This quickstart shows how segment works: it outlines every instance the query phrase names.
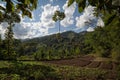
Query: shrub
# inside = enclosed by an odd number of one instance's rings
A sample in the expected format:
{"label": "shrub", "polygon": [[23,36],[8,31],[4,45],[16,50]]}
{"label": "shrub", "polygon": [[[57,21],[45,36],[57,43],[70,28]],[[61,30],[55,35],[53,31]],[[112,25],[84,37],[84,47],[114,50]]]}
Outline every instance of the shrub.
{"label": "shrub", "polygon": [[113,60],[118,61],[120,61],[120,48],[119,50],[120,46],[119,44],[117,47],[112,50],[112,56]]}

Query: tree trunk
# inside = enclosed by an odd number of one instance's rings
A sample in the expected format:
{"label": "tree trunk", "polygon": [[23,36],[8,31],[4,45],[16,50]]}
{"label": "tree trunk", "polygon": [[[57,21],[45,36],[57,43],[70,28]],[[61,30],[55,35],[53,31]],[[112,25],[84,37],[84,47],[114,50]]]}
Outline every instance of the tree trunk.
{"label": "tree trunk", "polygon": [[59,22],[59,34],[60,32],[60,20]]}

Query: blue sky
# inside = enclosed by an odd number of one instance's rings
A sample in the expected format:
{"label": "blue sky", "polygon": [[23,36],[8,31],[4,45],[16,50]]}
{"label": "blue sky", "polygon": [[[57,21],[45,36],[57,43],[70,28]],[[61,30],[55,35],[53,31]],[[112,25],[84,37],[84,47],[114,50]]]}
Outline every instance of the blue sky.
{"label": "blue sky", "polygon": [[[38,0],[38,5],[37,9],[32,12],[33,18],[31,19],[27,17],[21,18],[21,22],[20,23],[16,23],[14,28],[13,29],[14,33],[14,37],[19,39],[23,39],[30,38],[39,37],[52,34],[58,33],[58,22],[54,22],[52,19],[52,17],[55,11],[58,10],[59,10],[65,13],[66,17],[60,22],[61,28],[61,32],[73,30],[72,31],[80,32],[83,31],[93,31],[97,24],[99,26],[104,26],[104,24],[101,18],[100,17],[96,17],[94,16],[95,10],[94,12],[95,7],[91,6],[92,5],[86,6],[85,10],[81,13],[78,12],[77,5],[78,4],[74,3],[69,7],[67,7],[68,0]],[[4,38],[4,34],[7,26],[8,26],[6,22],[0,24],[0,35],[1,33]],[[0,5],[4,6],[3,5],[2,2]]]}

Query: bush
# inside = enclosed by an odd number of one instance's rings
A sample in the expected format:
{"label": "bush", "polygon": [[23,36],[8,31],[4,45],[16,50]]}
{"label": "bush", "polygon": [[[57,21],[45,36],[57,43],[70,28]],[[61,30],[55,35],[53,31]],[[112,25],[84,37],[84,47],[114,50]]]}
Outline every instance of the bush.
{"label": "bush", "polygon": [[112,56],[113,60],[118,61],[120,61],[120,50],[119,53],[117,49],[116,51],[114,51],[112,52]]}
{"label": "bush", "polygon": [[110,51],[103,48],[99,46],[97,50],[96,51],[97,54],[101,57],[109,57],[110,55]]}
{"label": "bush", "polygon": [[112,50],[112,55],[111,55],[113,59],[114,60],[116,61],[120,61],[120,44],[117,44]]}

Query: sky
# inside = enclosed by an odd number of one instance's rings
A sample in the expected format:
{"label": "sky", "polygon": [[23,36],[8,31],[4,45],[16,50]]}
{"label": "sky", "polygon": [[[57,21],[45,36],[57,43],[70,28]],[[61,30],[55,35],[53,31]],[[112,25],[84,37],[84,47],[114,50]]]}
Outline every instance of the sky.
{"label": "sky", "polygon": [[[14,35],[15,38],[20,39],[32,38],[39,37],[47,35],[49,35],[53,34],[58,33],[59,25],[58,27],[58,22],[54,22],[52,19],[52,15],[53,16],[55,11],[58,10],[64,12],[66,16],[63,20],[60,21],[61,32],[70,31],[80,32],[83,31],[94,31],[94,29],[96,26],[100,26],[102,27],[104,26],[104,22],[102,21],[101,17],[98,17],[94,16],[95,11],[93,10],[96,8],[90,5],[87,5],[83,12],[79,13],[78,10],[77,4],[74,2],[69,8],[67,5],[68,1],[66,0],[38,0],[38,6],[36,10],[32,11],[32,19],[31,19],[27,17],[21,18],[21,22],[20,23],[16,23],[13,29]],[[2,36],[2,38],[4,38],[4,34],[6,29],[8,26],[9,25],[5,22],[4,22],[0,24],[0,33]],[[1,6],[4,6],[3,3],[0,3]]]}

